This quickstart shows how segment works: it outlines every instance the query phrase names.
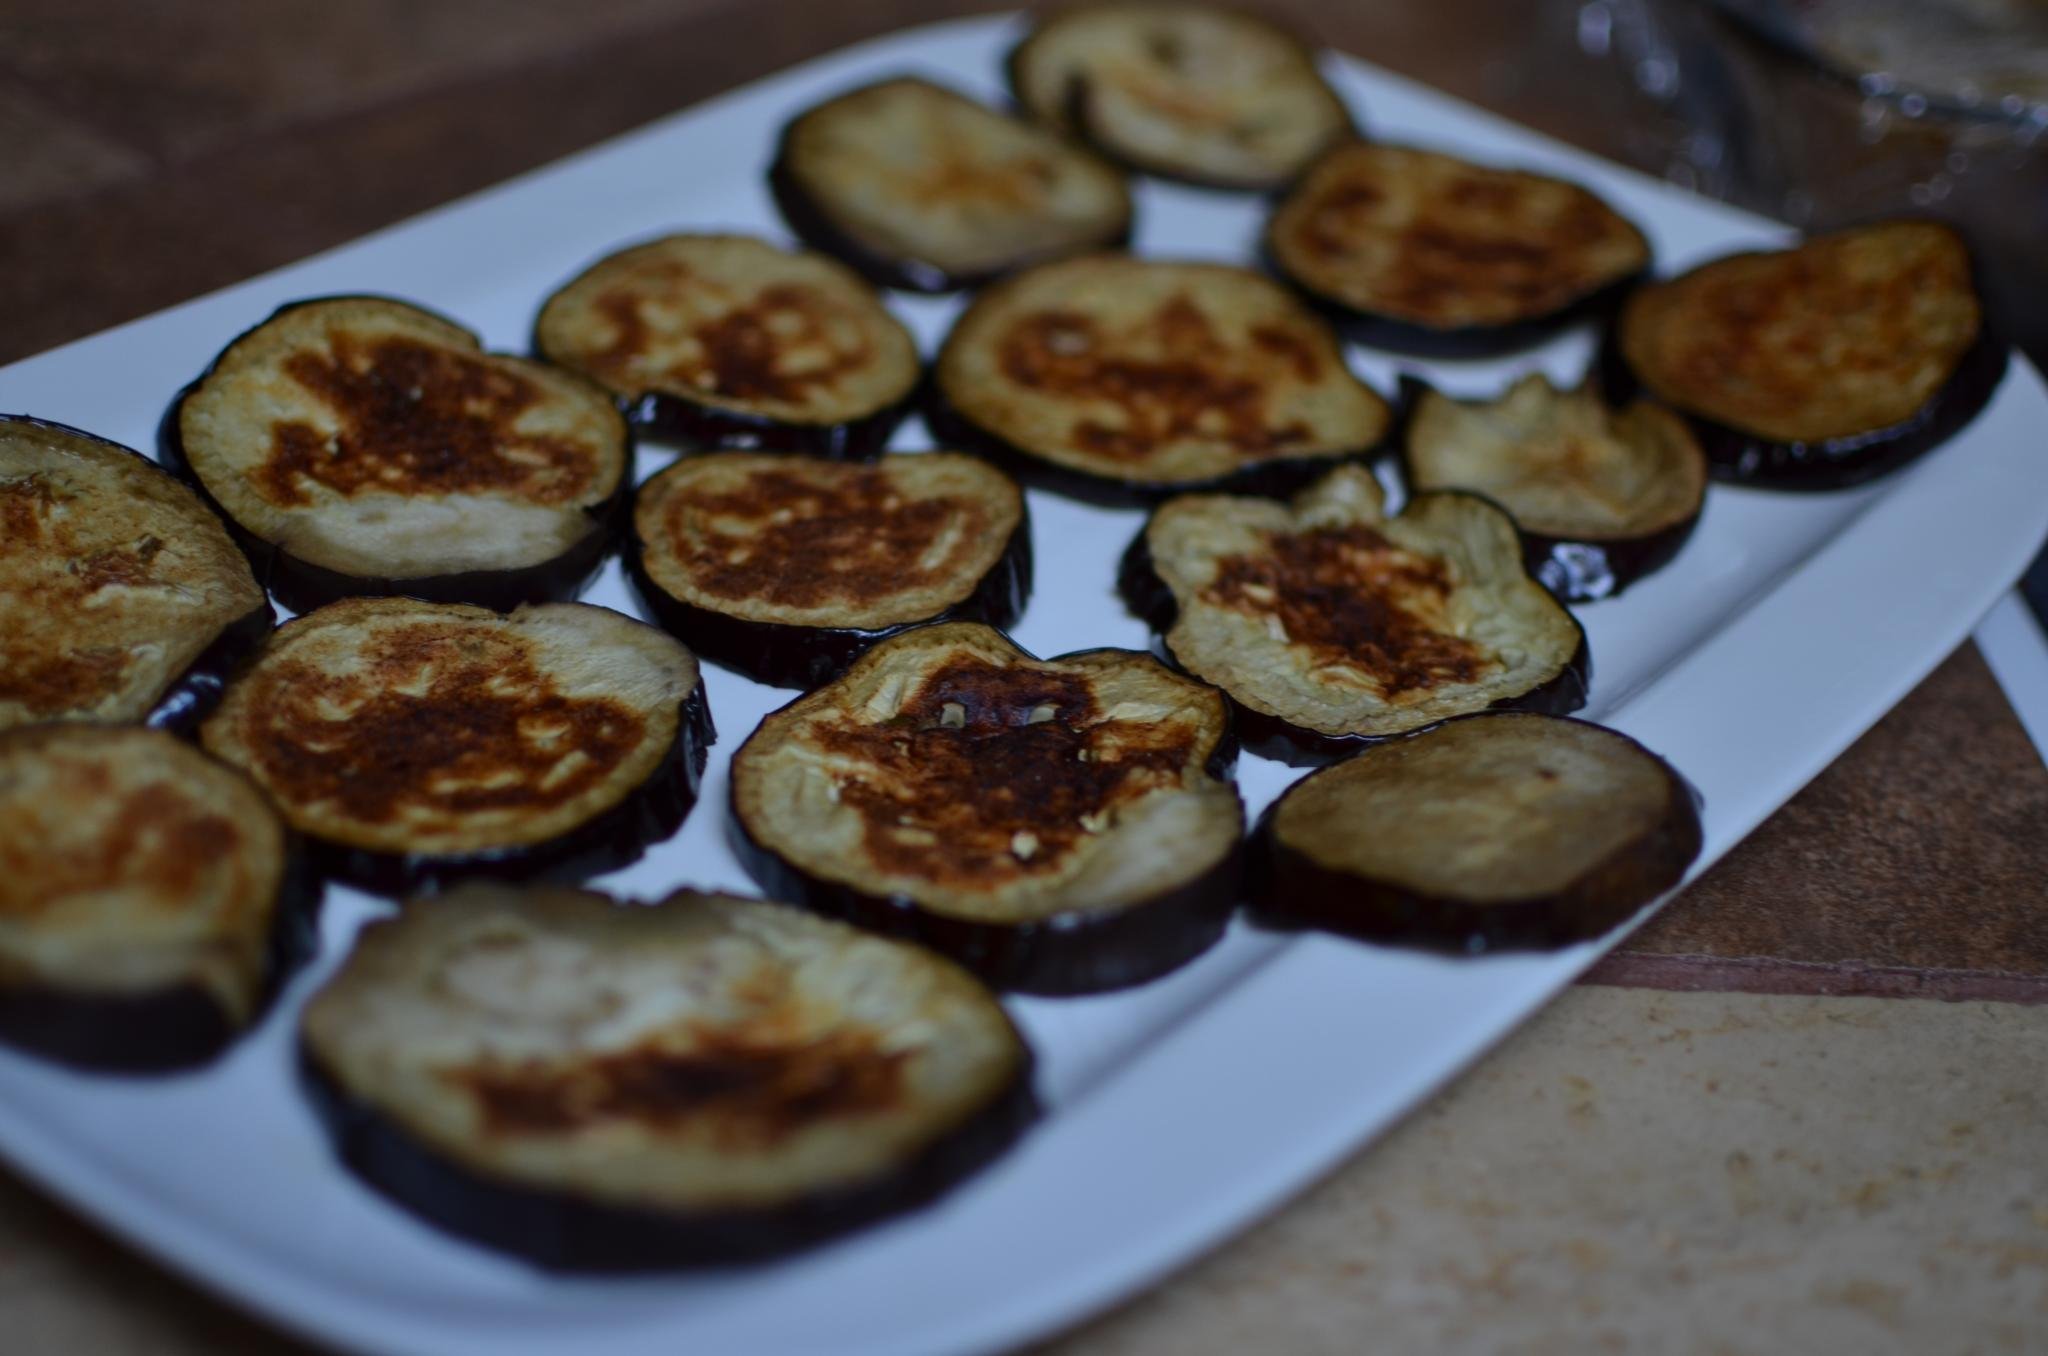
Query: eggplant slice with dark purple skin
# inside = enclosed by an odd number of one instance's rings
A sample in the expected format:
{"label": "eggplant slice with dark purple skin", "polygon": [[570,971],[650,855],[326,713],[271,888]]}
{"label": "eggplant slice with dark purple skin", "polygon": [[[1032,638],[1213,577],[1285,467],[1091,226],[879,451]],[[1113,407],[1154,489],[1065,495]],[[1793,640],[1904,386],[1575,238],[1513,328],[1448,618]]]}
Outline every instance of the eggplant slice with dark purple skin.
{"label": "eggplant slice with dark purple skin", "polygon": [[1249,12],[1210,6],[1151,3],[1100,3],[1064,8],[1042,19],[1007,61],[1010,83],[1019,103],[1033,115],[1080,138],[1109,158],[1136,171],[1212,188],[1263,191],[1285,186],[1330,142],[1355,130],[1347,106],[1317,71],[1315,51],[1289,31]]}
{"label": "eggplant slice with dark purple skin", "polygon": [[536,346],[544,358],[590,376],[622,399],[638,427],[691,448],[761,449],[864,458],[879,454],[912,404],[923,371],[915,342],[868,283],[836,261],[810,251],[785,251],[758,239],[734,235],[674,235],[605,257],[547,300],[536,325]]}
{"label": "eggplant slice with dark purple skin", "polygon": [[402,302],[376,297],[338,297],[296,303],[234,341],[172,407],[161,430],[165,462],[190,476],[225,519],[280,602],[302,612],[345,597],[403,595],[508,609],[521,603],[573,599],[596,572],[612,545],[632,475],[631,433],[608,393],[579,375],[525,359],[484,353],[477,337],[449,320]]}
{"label": "eggplant slice with dark purple skin", "polygon": [[1095,992],[1144,982],[1184,964],[1219,938],[1237,898],[1243,809],[1228,773],[1234,753],[1223,695],[1169,671],[1147,654],[1105,649],[1037,661],[989,626],[962,622],[920,628],[879,643],[836,681],[768,716],[734,758],[731,795],[735,848],[765,892],[940,951],[1000,988],[1047,994]]}
{"label": "eggplant slice with dark purple skin", "polygon": [[1263,817],[1252,838],[1252,917],[1271,926],[1319,928],[1366,940],[1469,953],[1501,948],[1552,948],[1593,937],[1617,925],[1679,882],[1703,845],[1695,792],[1666,762],[1621,734],[1587,722],[1523,713],[1493,713],[1460,718],[1372,748],[1295,783]]}
{"label": "eggplant slice with dark purple skin", "polygon": [[470,885],[366,928],[342,969],[306,1006],[299,1035],[305,1081],[345,1163],[376,1188],[436,1226],[554,1270],[613,1272],[747,1263],[794,1251],[935,1199],[1002,1153],[1036,1117],[1031,1051],[992,994],[945,959],[780,904],[683,890],[649,907],[570,889]]}
{"label": "eggplant slice with dark purple skin", "polygon": [[1132,201],[1122,173],[1057,133],[996,110],[926,80],[904,76],[859,88],[808,109],[785,128],[770,175],[770,186],[794,233],[882,285],[935,294],[970,287],[1027,265],[1122,243],[1131,235]]}
{"label": "eggplant slice with dark purple skin", "polygon": [[165,732],[137,727],[63,722],[0,732],[0,1041],[77,1067],[126,1072],[167,1071],[207,1063],[259,1020],[283,979],[313,948],[317,885],[300,864],[291,834],[267,798],[248,778]]}
{"label": "eggplant slice with dark purple skin", "polygon": [[1218,264],[1153,262],[1121,254],[1104,254],[1042,266],[984,291],[956,322],[937,359],[926,416],[938,441],[989,456],[1026,482],[1099,504],[1144,505],[1190,489],[1226,489],[1269,494],[1288,494],[1340,461],[1366,456],[1386,432],[1391,416],[1384,401],[1350,372],[1335,334],[1282,287],[1251,271]]}
{"label": "eggplant slice with dark purple skin", "polygon": [[482,608],[401,598],[362,598],[336,603],[285,624],[231,688],[200,734],[208,751],[245,770],[274,798],[323,871],[387,896],[438,888],[463,877],[575,880],[628,864],[679,827],[693,803],[714,733],[697,663],[680,641],[606,608],[574,603],[534,605],[503,615]]}
{"label": "eggplant slice with dark purple skin", "polygon": [[1608,309],[1649,268],[1651,248],[1640,230],[1580,185],[1524,171],[1493,168],[1414,148],[1354,142],[1335,147],[1314,164],[1278,205],[1267,225],[1263,248],[1273,267],[1335,318],[1350,338],[1377,347],[1444,357],[1478,357],[1528,346],[1575,319]]}
{"label": "eggplant slice with dark purple skin", "polygon": [[1416,494],[1398,516],[1388,517],[1379,483],[1364,467],[1342,467],[1287,503],[1252,497],[1193,495],[1176,498],[1157,510],[1125,556],[1120,583],[1126,602],[1161,635],[1164,652],[1180,669],[1226,692],[1236,707],[1238,734],[1246,749],[1299,766],[1315,765],[1452,716],[1494,707],[1566,713],[1585,704],[1592,669],[1583,629],[1557,599],[1527,572],[1515,523],[1498,505],[1466,492]]}
{"label": "eggplant slice with dark purple skin", "polygon": [[907,628],[937,620],[974,620],[1005,629],[1020,615],[1032,582],[1030,532],[1023,494],[1009,478],[977,458],[951,452],[890,455],[870,465],[746,453],[713,454],[680,461],[642,485],[635,502],[632,574],[649,614],[699,655],[766,684],[810,689],[836,675],[874,643]]}
{"label": "eggplant slice with dark purple skin", "polygon": [[1669,562],[1689,538],[1702,512],[1708,479],[1706,458],[1685,420],[1653,402],[1642,398],[1620,409],[1607,406],[1590,386],[1560,393],[1541,373],[1530,373],[1492,401],[1459,401],[1408,378],[1403,454],[1405,481],[1415,491],[1463,489],[1481,493],[1510,511],[1521,531],[1528,565],[1539,580],[1566,601],[1594,600],[1618,594],[1631,583]]}
{"label": "eggplant slice with dark purple skin", "polygon": [[216,703],[228,676],[271,630],[274,614],[246,561],[218,520],[189,488],[136,452],[69,427],[22,416],[0,416],[0,729],[54,720],[140,722],[181,732],[188,730]]}
{"label": "eggplant slice with dark purple skin", "polygon": [[1727,256],[1635,293],[1623,309],[1603,359],[1611,397],[1622,398],[1640,388],[1691,419],[1717,478],[1767,488],[1827,490],[1861,483],[1907,464],[1964,427],[1989,400],[2004,375],[2008,351],[1987,328],[1967,248],[1953,229],[1935,222],[1895,221],[1815,237],[1792,249]]}

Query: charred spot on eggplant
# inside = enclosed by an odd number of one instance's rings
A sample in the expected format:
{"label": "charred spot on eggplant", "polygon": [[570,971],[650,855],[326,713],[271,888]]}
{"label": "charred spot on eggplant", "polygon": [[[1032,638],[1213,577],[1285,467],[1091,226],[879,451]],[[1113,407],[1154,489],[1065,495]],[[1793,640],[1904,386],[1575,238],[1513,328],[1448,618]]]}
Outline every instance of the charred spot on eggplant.
{"label": "charred spot on eggplant", "polygon": [[1027,265],[1124,242],[1130,235],[1133,203],[1121,173],[1057,134],[922,79],[897,77],[842,94],[800,114],[784,131],[769,182],[788,225],[806,242],[839,258],[878,284],[934,294],[971,286]]}
{"label": "charred spot on eggplant", "polygon": [[765,449],[859,458],[878,454],[909,409],[922,372],[914,340],[866,282],[833,259],[808,251],[784,251],[756,238],[733,235],[675,235],[607,256],[548,299],[535,326],[541,356],[593,378],[620,398],[641,428],[695,448]]}
{"label": "charred spot on eggplant", "polygon": [[1298,488],[1339,460],[1361,458],[1380,441],[1390,420],[1386,403],[1350,372],[1334,334],[1284,289],[1248,270],[1213,264],[1152,262],[1116,253],[1042,266],[984,291],[957,321],[937,359],[928,419],[936,438],[992,457],[1027,482],[1102,504],[1145,504],[1188,489],[1227,488],[1274,495]]}
{"label": "charred spot on eggplant", "polygon": [[475,335],[441,317],[397,300],[338,296],[289,305],[233,342],[171,408],[161,432],[165,461],[188,475],[223,516],[279,601],[302,612],[348,596],[405,595],[508,609],[520,603],[573,598],[603,564],[632,478],[631,432],[607,392],[574,373],[520,358],[485,353]]}
{"label": "charred spot on eggplant", "polygon": [[258,1021],[284,978],[312,948],[316,888],[299,866],[291,834],[264,795],[248,779],[165,732],[145,728],[66,722],[0,731],[0,1041],[67,1064],[111,1071],[165,1071],[206,1063]]}
{"label": "charred spot on eggplant", "polygon": [[1111,159],[1143,173],[1224,189],[1271,190],[1290,182],[1329,142],[1354,130],[1349,111],[1317,70],[1314,51],[1293,34],[1249,12],[1202,5],[1103,3],[1068,7],[1042,20],[1008,58],[1009,82],[1020,104],[1033,115],[1082,139]]}
{"label": "charred spot on eggplant", "polygon": [[1030,530],[1023,496],[1013,481],[979,459],[951,452],[890,455],[868,465],[743,453],[714,454],[682,460],[642,485],[635,503],[632,572],[649,613],[697,654],[766,684],[810,688],[840,672],[870,645],[907,628],[935,620],[973,620],[1005,628],[1018,618],[1031,585]]}
{"label": "charred spot on eggplant", "polygon": [[1296,765],[1314,765],[1452,716],[1497,707],[1561,714],[1585,705],[1591,663],[1583,630],[1556,598],[1527,572],[1514,523],[1504,510],[1462,491],[1417,494],[1397,517],[1386,515],[1382,490],[1368,469],[1343,466],[1288,503],[1249,497],[1190,494],[1158,508],[1126,556],[1120,582],[1125,599],[1161,636],[1165,652],[1181,669],[1229,694],[1245,748]]}
{"label": "charred spot on eggplant", "polygon": [[189,488],[132,450],[68,427],[22,416],[0,416],[0,729],[53,720],[142,722],[188,730],[212,706],[227,675],[269,633],[274,615],[248,564],[214,515]]}
{"label": "charred spot on eggplant", "polygon": [[1532,372],[1492,401],[1459,401],[1409,378],[1403,455],[1406,482],[1413,491],[1464,489],[1480,493],[1509,510],[1521,530],[1528,566],[1541,582],[1567,601],[1610,597],[1672,559],[1692,533],[1702,511],[1708,478],[1706,457],[1685,420],[1647,398],[1612,408],[1589,386],[1561,393],[1541,374]]}
{"label": "charred spot on eggplant", "polygon": [[1217,691],[1172,673],[1146,654],[1106,649],[1037,661],[990,627],[964,621],[921,628],[879,643],[834,682],[768,716],[734,758],[731,799],[735,848],[767,892],[946,953],[997,987],[1041,993],[1087,993],[1139,983],[1178,967],[1218,939],[1236,899],[1243,808],[1227,773],[1233,754],[1227,705]]}
{"label": "charred spot on eggplant", "polygon": [[1680,880],[1702,846],[1695,792],[1667,763],[1625,736],[1589,722],[1523,713],[1494,713],[1461,718],[1373,747],[1299,781],[1270,809],[1253,835],[1252,916],[1273,926],[1318,928],[1366,940],[1469,953],[1498,948],[1549,948],[1593,937],[1620,923]]}
{"label": "charred spot on eggplant", "polygon": [[2005,373],[2007,350],[1987,329],[1966,246],[1950,227],[1925,221],[1896,221],[1814,237],[1791,249],[1726,256],[1633,294],[1623,309],[1604,360],[1611,394],[1642,389],[1691,418],[1717,478],[1779,489],[1830,489],[1853,485],[1895,469],[1937,446],[1968,423],[1990,398]]}
{"label": "charred spot on eggplant", "polygon": [[931,1201],[1003,1152],[1036,1116],[1031,1052],[992,994],[943,958],[772,902],[681,890],[648,907],[570,889],[471,885],[366,928],[342,970],[306,1007],[301,1025],[302,1070],[346,1163],[376,1188],[439,1227],[554,1270],[624,1271],[751,1262],[797,1250]]}
{"label": "charred spot on eggplant", "polygon": [[1336,147],[1316,162],[1276,208],[1265,231],[1265,249],[1272,266],[1341,323],[1350,337],[1374,346],[1441,356],[1482,356],[1534,343],[1570,320],[1609,307],[1648,268],[1651,251],[1641,231],[1580,185],[1524,171],[1492,168],[1421,149],[1354,142]]}
{"label": "charred spot on eggplant", "polygon": [[696,660],[684,646],[659,630],[607,609],[574,603],[534,605],[503,615],[478,607],[399,598],[363,598],[336,603],[285,624],[233,686],[200,733],[206,749],[247,772],[272,796],[325,872],[389,896],[437,888],[467,876],[572,880],[627,864],[678,828],[694,800],[713,733]]}

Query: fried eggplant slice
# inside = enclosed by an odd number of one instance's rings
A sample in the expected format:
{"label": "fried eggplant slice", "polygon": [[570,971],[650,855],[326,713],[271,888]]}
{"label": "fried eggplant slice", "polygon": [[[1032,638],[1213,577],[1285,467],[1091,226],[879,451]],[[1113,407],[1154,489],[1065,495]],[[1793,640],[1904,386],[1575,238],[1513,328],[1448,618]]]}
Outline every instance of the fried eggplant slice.
{"label": "fried eggplant slice", "polygon": [[1177,492],[1218,487],[1278,495],[1298,488],[1339,460],[1363,457],[1381,440],[1390,421],[1386,403],[1350,372],[1333,332],[1281,287],[1248,270],[1213,264],[1152,262],[1117,253],[1045,265],[984,291],[957,321],[937,359],[927,417],[939,441],[989,455],[1027,482],[1102,504],[1148,504]]}
{"label": "fried eggplant slice", "polygon": [[1708,478],[1706,457],[1685,420],[1652,401],[1640,399],[1618,409],[1605,404],[1590,386],[1560,393],[1541,373],[1530,373],[1492,401],[1459,401],[1408,378],[1403,456],[1406,482],[1413,491],[1464,489],[1480,493],[1509,510],[1521,530],[1528,566],[1540,581],[1568,602],[1609,597],[1670,561],[1689,538],[1702,512]]}
{"label": "fried eggplant slice", "polygon": [[923,372],[914,340],[868,283],[836,261],[811,251],[785,251],[756,238],[734,235],[674,235],[607,256],[548,299],[536,324],[536,347],[543,357],[595,379],[623,401],[637,426],[690,447],[795,451],[827,456],[868,457],[879,453],[908,410]]}
{"label": "fried eggplant slice", "polygon": [[1605,356],[1610,395],[1620,398],[1639,388],[1690,417],[1718,479],[1781,489],[1831,489],[1857,484],[1895,469],[1937,446],[1975,417],[2003,379],[2008,351],[1987,329],[1966,246],[1953,229],[1930,221],[1896,221],[1814,237],[1789,250],[1731,255],[1636,292],[1624,306]]}
{"label": "fried eggplant slice", "polygon": [[793,1251],[933,1200],[1001,1153],[1035,1117],[1031,1052],[992,994],[944,958],[776,903],[682,890],[649,907],[564,888],[471,884],[366,929],[341,971],[304,1009],[300,1045],[306,1081],[346,1163],[376,1188],[439,1227],[554,1270],[618,1271],[749,1262]]}
{"label": "fried eggplant slice", "polygon": [[1556,598],[1527,572],[1515,523],[1500,507],[1463,491],[1416,494],[1398,516],[1387,516],[1380,486],[1366,467],[1342,467],[1287,503],[1252,497],[1189,495],[1158,508],[1125,556],[1119,584],[1129,606],[1161,635],[1164,651],[1182,670],[1225,691],[1237,708],[1237,729],[1246,749],[1296,765],[1314,765],[1451,716],[1497,707],[1561,714],[1584,706],[1591,676],[1584,630]]}
{"label": "fried eggplant slice", "polygon": [[1233,755],[1227,706],[1219,692],[1172,673],[1146,654],[1106,649],[1037,661],[990,627],[961,621],[912,630],[873,647],[837,681],[769,716],[734,757],[731,798],[735,848],[766,892],[948,954],[996,987],[1040,993],[1094,992],[1144,982],[1181,965],[1220,937],[1237,894],[1243,808],[1228,774]]}
{"label": "fried eggplant slice", "polygon": [[0,731],[0,1041],[79,1067],[132,1072],[176,1070],[206,1063],[257,1022],[284,978],[313,948],[317,885],[302,867],[291,835],[271,803],[249,779],[166,732],[138,727],[65,722]]}
{"label": "fried eggplant slice", "polygon": [[905,77],[862,87],[808,109],[785,129],[770,175],[770,186],[789,226],[808,243],[838,257],[877,284],[932,294],[968,287],[1031,264],[1125,242],[1131,233],[1132,201],[1123,176],[1107,163],[1056,133],[995,110],[930,81]]}
{"label": "fried eggplant slice", "polygon": [[1642,232],[1593,193],[1576,184],[1525,171],[1492,168],[1416,148],[1352,142],[1336,147],[1316,162],[1276,208],[1265,231],[1264,249],[1274,268],[1337,319],[1349,337],[1374,346],[1427,355],[1482,356],[1527,346],[1574,319],[1609,308],[1650,265],[1650,248]]}
{"label": "fried eggplant slice", "polygon": [[632,573],[648,613],[701,656],[768,684],[809,689],[839,673],[872,644],[909,627],[937,620],[974,620],[1005,629],[1020,616],[1031,582],[1030,532],[1023,494],[1007,476],[977,458],[953,452],[889,455],[870,465],[744,453],[714,454],[682,460],[642,485],[635,503]]}
{"label": "fried eggplant slice", "polygon": [[171,408],[161,432],[164,460],[189,475],[226,521],[279,601],[302,612],[345,597],[403,595],[508,609],[521,603],[573,598],[597,571],[613,542],[633,469],[630,431],[608,393],[579,375],[524,359],[485,353],[476,335],[435,314],[396,300],[356,295],[291,304],[233,342]]}
{"label": "fried eggplant slice", "polygon": [[207,750],[248,772],[275,800],[327,873],[384,895],[434,889],[466,876],[574,880],[627,864],[677,829],[693,803],[714,732],[696,660],[683,645],[659,630],[602,607],[571,603],[534,605],[503,615],[476,606],[366,597],[333,604],[281,626],[200,732]]}
{"label": "fried eggplant slice", "polygon": [[54,720],[139,722],[184,732],[216,704],[229,674],[269,633],[275,616],[251,569],[221,524],[192,490],[131,449],[65,426],[23,416],[0,416],[0,729]]}
{"label": "fried eggplant slice", "polygon": [[1367,940],[1470,953],[1499,948],[1551,948],[1599,935],[1678,883],[1702,847],[1696,793],[1665,761],[1616,731],[1586,722],[1522,712],[1466,716],[1375,747],[1299,781],[1263,817],[1253,839],[1252,916],[1270,925],[1324,929]]}
{"label": "fried eggplant slice", "polygon": [[1104,155],[1137,171],[1208,187],[1261,191],[1279,188],[1292,180],[1326,145],[1354,130],[1344,102],[1318,72],[1314,52],[1295,35],[1255,14],[1220,7],[1153,3],[1106,3],[1077,5],[1045,17],[1009,57],[1008,76],[1018,102],[1035,116],[1081,138]]}

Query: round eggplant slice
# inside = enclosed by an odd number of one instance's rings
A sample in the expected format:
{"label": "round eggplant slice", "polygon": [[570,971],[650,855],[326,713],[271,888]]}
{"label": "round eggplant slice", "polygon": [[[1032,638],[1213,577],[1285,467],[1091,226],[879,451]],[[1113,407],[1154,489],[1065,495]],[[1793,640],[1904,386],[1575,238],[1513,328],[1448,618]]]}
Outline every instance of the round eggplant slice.
{"label": "round eggplant slice", "polygon": [[568,889],[470,885],[366,928],[342,970],[306,1007],[301,1026],[302,1069],[345,1162],[372,1185],[437,1226],[549,1268],[601,1272],[749,1262],[796,1250],[932,1200],[1000,1154],[1036,1116],[1030,1051],[994,997],[961,970],[937,956],[774,903],[683,890],[649,907]]}
{"label": "round eggplant slice", "polygon": [[1526,561],[1538,580],[1568,602],[1609,597],[1672,560],[1691,534],[1703,509],[1708,476],[1706,458],[1685,420],[1653,402],[1640,399],[1619,410],[1606,405],[1590,387],[1560,393],[1542,374],[1531,373],[1493,401],[1458,401],[1409,378],[1403,457],[1406,482],[1415,491],[1466,489],[1485,495],[1510,511],[1522,531]]}
{"label": "round eggplant slice", "polygon": [[190,476],[225,519],[280,602],[302,612],[348,596],[405,595],[508,609],[521,603],[573,598],[597,571],[610,547],[631,478],[632,444],[626,422],[606,392],[580,376],[525,359],[484,353],[476,336],[443,318],[402,302],[376,297],[339,297],[294,303],[233,342],[171,408],[161,432],[165,461]]}
{"label": "round eggplant slice", "polygon": [[1120,584],[1128,605],[1162,635],[1164,652],[1184,671],[1222,689],[1237,706],[1237,729],[1246,749],[1299,766],[1318,764],[1448,717],[1495,707],[1561,714],[1585,705],[1591,661],[1582,628],[1556,598],[1527,572],[1513,520],[1492,502],[1460,491],[1416,494],[1398,517],[1386,516],[1381,488],[1368,469],[1344,466],[1285,504],[1262,498],[1205,495],[1177,497],[1156,511],[1125,557]]}
{"label": "round eggplant slice", "polygon": [[934,452],[888,456],[869,466],[738,452],[684,459],[642,485],[635,502],[632,571],[648,613],[700,655],[766,684],[809,689],[835,676],[875,641],[933,620],[973,620],[1006,628],[1020,615],[1031,584],[1030,533],[1023,494],[1007,476],[969,455]]}
{"label": "round eggplant slice", "polygon": [[1109,158],[1140,172],[1222,189],[1271,190],[1290,182],[1319,151],[1354,129],[1347,107],[1316,69],[1315,52],[1292,33],[1248,12],[1206,6],[1151,3],[1104,3],[1067,8],[1044,19],[1008,59],[1009,82],[1020,104],[1037,117],[1079,137]]}
{"label": "round eggplant slice", "polygon": [[694,801],[713,732],[696,660],[685,647],[659,630],[602,607],[545,603],[501,615],[475,606],[368,597],[330,605],[282,626],[200,731],[207,750],[246,771],[271,794],[327,873],[389,896],[439,887],[465,876],[573,880],[626,864],[677,829]]}
{"label": "round eggplant slice", "polygon": [[221,524],[192,490],[131,449],[58,424],[21,416],[0,416],[0,729],[54,720],[146,723],[184,732],[216,703],[229,673],[268,635],[275,617],[250,568]]}
{"label": "round eggplant slice", "polygon": [[1731,255],[1635,293],[1624,307],[1606,357],[1610,394],[1620,397],[1639,387],[1691,418],[1717,478],[1780,489],[1832,489],[1860,483],[1896,468],[1938,445],[1973,419],[2003,379],[2007,350],[1987,331],[1967,249],[1951,228],[1931,222],[1899,221],[1819,236],[1789,250]]}
{"label": "round eggplant slice", "polygon": [[1123,175],[1061,136],[920,78],[895,78],[843,94],[803,112],[785,128],[769,180],[787,223],[805,242],[840,258],[877,284],[930,293],[966,288],[1027,265],[1124,242],[1130,235],[1133,205]]}
{"label": "round eggplant slice", "polygon": [[964,621],[921,628],[880,643],[835,682],[769,716],[734,757],[731,798],[735,847],[765,891],[946,953],[997,987],[1040,993],[1083,993],[1136,984],[1173,970],[1216,941],[1237,898],[1243,808],[1227,773],[1234,753],[1222,694],[1172,673],[1146,654],[1106,649],[1037,661],[990,627]]}
{"label": "round eggplant slice", "polygon": [[592,377],[621,399],[640,428],[694,448],[764,449],[867,458],[879,453],[910,407],[922,373],[914,339],[864,280],[833,260],[809,251],[784,251],[755,238],[731,235],[677,235],[616,253],[600,261],[549,299],[536,322],[536,346],[544,358]]}
{"label": "round eggplant slice", "polygon": [[1629,738],[1588,722],[1522,713],[1463,717],[1367,750],[1297,782],[1262,819],[1251,846],[1253,917],[1272,926],[1318,928],[1368,940],[1464,952],[1560,946],[1602,934],[1678,883],[1702,847],[1695,793],[1668,764]]}
{"label": "round eggplant slice", "polygon": [[1420,149],[1353,142],[1334,148],[1314,165],[1280,203],[1267,225],[1264,244],[1271,265],[1340,322],[1351,338],[1378,347],[1437,356],[1482,356],[1528,346],[1573,319],[1611,306],[1650,264],[1650,250],[1643,233],[1599,198],[1576,184],[1524,171],[1491,168]]}
{"label": "round eggplant slice", "polygon": [[1331,330],[1270,279],[1227,265],[1147,262],[1122,254],[1105,254],[1043,266],[987,290],[960,317],[938,356],[927,418],[940,441],[988,455],[1029,483],[1097,503],[1141,506],[1190,489],[1226,488],[1264,494],[1287,494],[1342,460],[1364,457],[1386,433],[1390,414],[1384,401],[1351,373]]}
{"label": "round eggplant slice", "polygon": [[73,1066],[131,1072],[181,1069],[209,1061],[259,1019],[285,976],[313,949],[317,885],[299,866],[291,835],[270,802],[247,778],[161,730],[67,722],[0,731],[0,1040]]}

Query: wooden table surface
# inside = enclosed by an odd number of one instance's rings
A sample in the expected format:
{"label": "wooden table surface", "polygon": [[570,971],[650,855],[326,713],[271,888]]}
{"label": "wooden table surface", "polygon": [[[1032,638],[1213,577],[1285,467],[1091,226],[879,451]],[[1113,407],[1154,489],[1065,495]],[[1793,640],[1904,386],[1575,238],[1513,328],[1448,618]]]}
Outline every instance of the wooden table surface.
{"label": "wooden table surface", "polygon": [[[2041,1350],[2048,1346],[2048,872],[2048,774],[1981,659],[1966,645],[1847,754],[1573,991],[1448,1093],[1246,1238],[1059,1344],[1076,1353],[1449,1347],[1494,1350]],[[819,52],[907,24],[996,6],[912,0],[825,7],[780,0],[352,0],[6,0],[0,27],[0,362],[23,356],[330,246]],[[1572,5],[1445,0],[1410,6],[1302,0],[1280,7],[1335,45],[1608,155],[1642,158],[1651,133],[1611,72],[1577,52]],[[7,1353],[281,1351],[300,1348],[160,1272],[13,1178],[0,1174],[0,1300]]]}

